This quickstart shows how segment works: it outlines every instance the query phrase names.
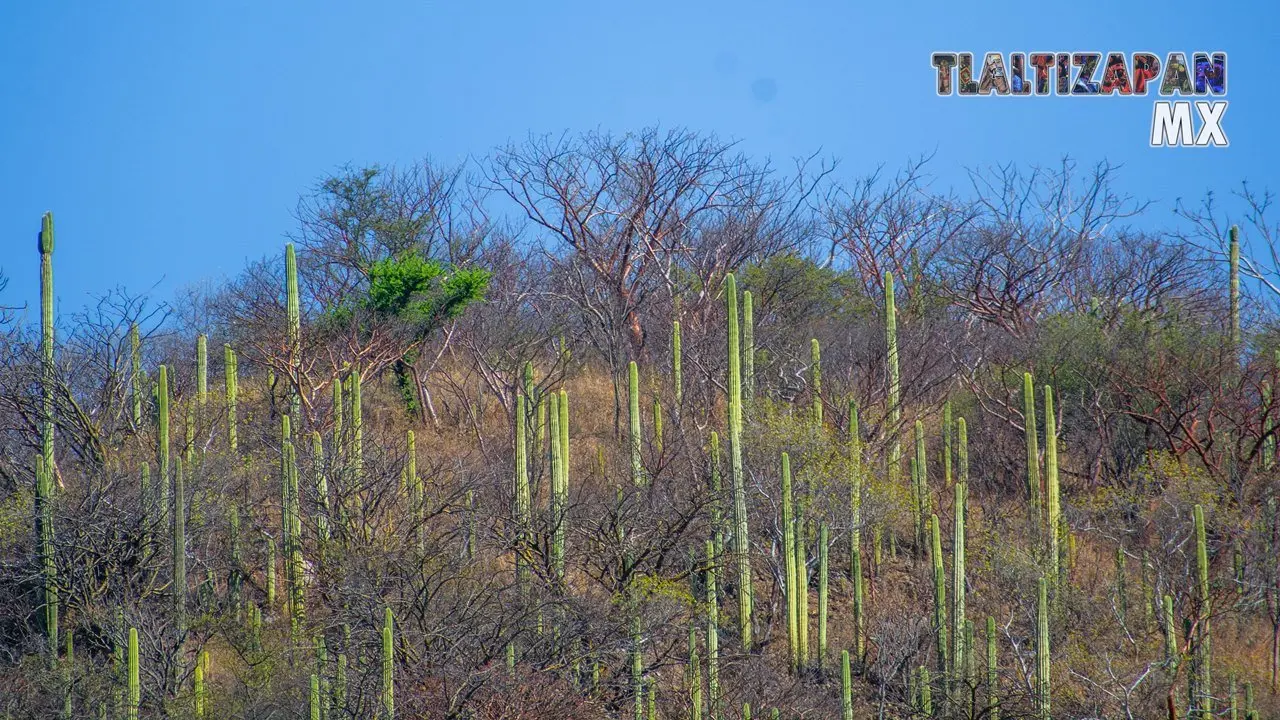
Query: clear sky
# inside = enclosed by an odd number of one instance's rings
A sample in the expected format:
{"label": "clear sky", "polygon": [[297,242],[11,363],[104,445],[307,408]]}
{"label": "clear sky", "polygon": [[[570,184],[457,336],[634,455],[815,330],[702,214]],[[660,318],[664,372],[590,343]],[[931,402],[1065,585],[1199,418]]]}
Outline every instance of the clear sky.
{"label": "clear sky", "polygon": [[[818,150],[840,159],[845,178],[936,151],[931,169],[942,186],[962,182],[964,167],[1010,162],[1053,163],[1065,152],[1085,164],[1105,159],[1124,164],[1121,187],[1169,212],[1173,198],[1228,190],[1242,180],[1279,190],[1280,3],[1275,0],[1130,2],[805,2],[801,0],[644,2],[272,2],[125,2],[7,3],[0,11],[0,266],[11,279],[0,304],[28,303],[37,295],[38,265],[35,237],[44,210],[56,212],[58,301],[64,313],[117,284],[167,297],[186,284],[233,275],[247,260],[280,251],[298,195],[341,164],[398,163],[425,157],[453,163],[533,133],[680,125],[742,141],[744,150],[782,165]],[[1230,107],[1223,123],[1232,145],[1225,149],[1149,149],[1152,98],[938,98],[928,57],[934,50],[986,51],[1227,51]]]}

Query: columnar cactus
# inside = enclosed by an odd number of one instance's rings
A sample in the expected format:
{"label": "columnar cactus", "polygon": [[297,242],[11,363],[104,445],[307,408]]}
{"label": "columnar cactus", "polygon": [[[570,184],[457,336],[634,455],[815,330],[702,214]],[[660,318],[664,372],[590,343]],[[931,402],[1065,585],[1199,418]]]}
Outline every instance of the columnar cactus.
{"label": "columnar cactus", "polygon": [[516,564],[518,581],[523,594],[527,593],[528,576],[529,572],[524,555],[531,525],[531,513],[532,503],[529,480],[527,456],[526,427],[526,397],[522,394],[517,394],[514,422],[515,437],[514,442],[515,464],[513,496],[515,504],[514,512],[517,535],[516,552]]}
{"label": "columnar cactus", "polygon": [[40,342],[41,358],[41,379],[42,401],[40,419],[41,453],[47,471],[56,478],[56,467],[54,455],[54,391],[55,373],[54,296],[52,258],[54,247],[53,213],[44,213],[38,244],[41,261],[41,338]]}
{"label": "columnar cactus", "polygon": [[236,611],[238,619],[242,619],[241,612],[242,608],[243,562],[240,540],[240,521],[238,508],[232,503],[227,510],[228,529],[228,536],[230,548],[230,563],[227,582],[230,604]]}
{"label": "columnar cactus", "polygon": [[986,644],[987,676],[986,680],[987,692],[987,716],[993,720],[999,720],[1000,707],[998,677],[998,663],[995,619],[989,615],[986,619]]}
{"label": "columnar cactus", "polygon": [[827,648],[828,590],[828,575],[829,569],[828,556],[829,529],[826,523],[822,523],[819,528],[818,543],[819,558],[818,563],[818,664],[819,668],[825,668]]}
{"label": "columnar cactus", "polygon": [[1045,385],[1044,391],[1045,435],[1045,462],[1047,513],[1045,533],[1048,539],[1048,570],[1050,585],[1055,588],[1060,579],[1060,542],[1063,520],[1061,509],[1057,447],[1057,432],[1053,390],[1051,386]]}
{"label": "columnar cactus", "polygon": [[927,526],[928,518],[932,513],[931,494],[928,479],[926,446],[922,420],[916,419],[914,428],[915,452],[912,463],[914,492],[917,522],[917,548],[923,550],[927,543],[927,534],[929,530]]}
{"label": "columnar cactus", "polygon": [[1229,330],[1231,347],[1235,350],[1240,349],[1241,337],[1240,308],[1240,281],[1239,277],[1240,257],[1240,247],[1238,235],[1238,226],[1232,225],[1229,231]]}
{"label": "columnar cactus", "polygon": [[127,720],[139,720],[139,712],[141,696],[140,687],[139,656],[139,644],[137,628],[130,627],[129,632],[127,658]]}
{"label": "columnar cactus", "polygon": [[224,344],[224,381],[229,447],[233,454],[238,451],[237,412],[238,392],[238,370],[236,354],[230,344]]}
{"label": "columnar cactus", "polygon": [[313,672],[309,678],[309,716],[310,720],[321,720],[321,698],[319,676]]}
{"label": "columnar cactus", "polygon": [[1038,581],[1037,614],[1036,674],[1036,704],[1038,717],[1042,720],[1050,720],[1051,714],[1050,646],[1049,629],[1048,584],[1046,577],[1041,576]]}
{"label": "columnar cactus", "polygon": [[718,631],[719,616],[718,612],[717,575],[716,566],[717,558],[715,544],[709,540],[705,544],[705,549],[707,564],[705,584],[707,619],[705,645],[706,643],[708,669],[707,676],[708,704],[708,713],[710,720],[719,720],[720,714]]}
{"label": "columnar cactus", "polygon": [[896,487],[901,477],[901,464],[902,450],[899,429],[901,418],[900,381],[895,298],[894,291],[894,277],[891,272],[886,271],[884,279],[888,385],[888,422],[890,437],[890,451],[888,467],[889,483]]}
{"label": "columnar cactus", "polygon": [[655,395],[653,405],[653,441],[655,453],[660,457],[663,453],[663,421],[662,408],[660,398]]}
{"label": "columnar cactus", "polygon": [[742,439],[743,397],[737,302],[737,283],[733,274],[727,274],[725,287],[728,321],[728,391],[729,436],[733,498],[734,536],[733,548],[736,559],[738,579],[738,604],[741,641],[743,649],[749,651],[752,646],[752,614],[753,596],[745,481],[742,456]]}
{"label": "columnar cactus", "polygon": [[1175,625],[1175,618],[1173,600],[1172,596],[1165,594],[1162,599],[1162,627],[1164,638],[1165,661],[1170,667],[1171,672],[1177,666],[1179,659],[1179,653],[1177,645],[1177,631]]}
{"label": "columnar cactus", "polygon": [[196,368],[197,402],[202,409],[207,402],[208,386],[208,377],[207,336],[202,333],[197,335],[196,342]]}
{"label": "columnar cactus", "polygon": [[679,421],[681,409],[683,405],[683,383],[682,360],[681,326],[679,321],[673,321],[672,330],[672,367],[675,404],[677,415],[676,420]]}
{"label": "columnar cactus", "polygon": [[953,556],[952,581],[953,597],[951,610],[952,656],[957,670],[955,674],[957,678],[964,677],[963,668],[966,672],[969,668],[962,666],[966,659],[968,649],[965,644],[966,612],[966,546],[967,483],[958,481],[954,486]]}
{"label": "columnar cactus", "polygon": [[1026,481],[1028,490],[1031,538],[1039,556],[1041,547],[1040,526],[1042,522],[1041,495],[1041,485],[1034,388],[1031,373],[1024,373],[1023,384],[1024,414],[1026,450]]}
{"label": "columnar cactus", "polygon": [[638,368],[635,361],[630,361],[628,368],[629,447],[632,479],[634,486],[641,487],[645,484],[642,460],[642,450],[641,435],[642,431],[639,406],[639,393]]}
{"label": "columnar cactus", "polygon": [[298,421],[300,429],[302,417],[300,379],[301,348],[299,291],[295,250],[292,243],[287,243],[285,248],[286,282],[287,345],[289,374],[289,413]]}
{"label": "columnar cactus", "polygon": [[643,639],[641,621],[638,610],[633,609],[630,624],[631,635],[630,666],[632,689],[634,700],[634,720],[644,720],[644,690],[645,684],[643,668]]}
{"label": "columnar cactus", "polygon": [[197,656],[197,660],[194,668],[193,689],[194,712],[197,720],[204,720],[206,713],[207,691],[206,669],[208,662],[208,650],[201,650]]}
{"label": "columnar cactus", "polygon": [[1203,506],[1197,504],[1193,511],[1193,519],[1196,544],[1197,590],[1200,620],[1198,626],[1198,640],[1196,648],[1197,689],[1201,699],[1196,703],[1204,720],[1210,720],[1213,715],[1211,672],[1212,657],[1211,646],[1210,619],[1211,610],[1208,560]]}
{"label": "columnar cactus", "polygon": [[741,371],[742,375],[742,394],[744,405],[744,416],[749,415],[756,396],[754,365],[756,346],[754,340],[754,321],[753,296],[750,291],[744,291],[742,299],[743,322],[742,333]]}
{"label": "columnar cactus", "polygon": [[552,530],[552,540],[550,549],[552,569],[556,578],[560,580],[560,571],[564,566],[563,547],[556,541],[560,539],[556,535],[563,510],[560,503],[561,499],[559,484],[561,474],[562,456],[562,447],[559,441],[560,407],[560,399],[558,393],[552,392],[549,397],[549,424],[554,431],[550,445],[551,463],[549,507]]}
{"label": "columnar cactus", "polygon": [[395,715],[394,704],[394,663],[395,659],[394,646],[394,617],[390,606],[385,608],[384,621],[382,632],[382,702],[383,716],[385,720],[394,720]]}
{"label": "columnar cactus", "polygon": [[688,679],[690,698],[690,720],[702,720],[702,687],[700,663],[697,641],[696,614],[689,628],[689,643]]}
{"label": "columnar cactus", "polygon": [[815,423],[820,425],[823,420],[823,408],[821,378],[821,353],[819,341],[815,338],[811,340],[811,367],[812,417]]}
{"label": "columnar cactus", "polygon": [[848,650],[843,650],[841,658],[841,716],[842,720],[853,720],[853,708],[851,692],[851,668],[850,655]]}
{"label": "columnar cactus", "polygon": [[324,464],[324,449],[322,437],[318,431],[313,431],[311,436],[312,442],[312,471],[318,507],[316,522],[318,541],[318,552],[319,560],[323,563],[328,545],[331,539],[330,517],[330,504],[328,482]]}
{"label": "columnar cactus", "polygon": [[566,544],[570,455],[569,432],[569,404],[566,390],[562,388],[559,392],[559,421],[555,436],[559,449],[560,459],[560,472],[554,495],[556,509],[554,520],[553,542],[557,550],[556,574],[563,584],[565,577],[565,562]]}
{"label": "columnar cactus", "polygon": [[266,552],[266,604],[269,610],[274,610],[276,601],[276,580],[277,550],[275,540],[270,535],[265,538],[267,543]]}
{"label": "columnar cactus", "polygon": [[807,550],[807,532],[802,505],[798,503],[794,506],[795,541],[793,545],[795,555],[798,631],[798,647],[801,666],[807,666],[810,658],[809,633],[809,580]]}
{"label": "columnar cactus", "polygon": [[351,466],[350,471],[351,478],[360,479],[363,474],[363,434],[361,376],[358,368],[352,367],[350,371],[348,392],[350,405],[349,410],[349,433],[350,439],[349,458]]}
{"label": "columnar cactus", "polygon": [[799,575],[800,571],[796,562],[798,555],[796,551],[795,520],[789,454],[784,451],[781,455],[781,482],[782,512],[781,523],[783,535],[783,551],[786,582],[787,621],[791,666],[793,670],[798,668],[801,662],[799,635],[800,631]]}
{"label": "columnar cactus", "polygon": [[42,606],[40,616],[40,625],[45,635],[46,647],[50,665],[56,664],[58,631],[59,601],[55,556],[52,503],[54,482],[50,469],[41,455],[35,458],[36,495],[35,504],[35,525],[40,548]]}
{"label": "columnar cactus", "polygon": [[710,468],[709,479],[711,497],[709,508],[711,536],[714,546],[716,558],[723,557],[725,533],[723,514],[721,467],[721,449],[718,432],[711,431],[709,439]]}
{"label": "columnar cactus", "polygon": [[942,422],[943,440],[943,470],[945,487],[950,488],[953,482],[953,437],[952,433],[953,425],[952,405],[949,399],[943,403],[943,418]]}
{"label": "columnar cactus", "polygon": [[186,561],[186,535],[185,530],[186,512],[183,464],[180,458],[175,464],[173,476],[172,566],[172,580],[174,611],[174,626],[178,644],[181,645],[186,634],[186,610],[187,588]]}
{"label": "columnar cactus", "polygon": [[933,717],[932,686],[931,675],[927,667],[923,665],[919,667],[918,694],[918,707],[921,714],[926,717]]}
{"label": "columnar cactus", "polygon": [[865,621],[861,537],[861,514],[863,479],[863,450],[859,422],[859,412],[857,404],[851,400],[849,426],[851,487],[850,576],[852,583],[852,606],[854,630],[854,650],[860,662],[865,650]]}
{"label": "columnar cactus", "polygon": [[143,399],[145,379],[142,373],[141,342],[139,329],[137,323],[131,323],[129,333],[131,370],[130,382],[132,419],[134,431],[142,427],[143,420]]}
{"label": "columnar cactus", "polygon": [[948,638],[948,607],[946,601],[946,576],[942,553],[940,521],[935,513],[930,518],[930,525],[934,590],[934,619],[937,661],[937,665],[940,677],[944,679],[950,677],[950,670]]}
{"label": "columnar cactus", "polygon": [[163,518],[162,526],[166,531],[169,527],[170,509],[170,486],[172,479],[170,468],[170,425],[168,369],[162,364],[159,368],[158,382],[156,390],[157,424],[157,452],[159,499]]}

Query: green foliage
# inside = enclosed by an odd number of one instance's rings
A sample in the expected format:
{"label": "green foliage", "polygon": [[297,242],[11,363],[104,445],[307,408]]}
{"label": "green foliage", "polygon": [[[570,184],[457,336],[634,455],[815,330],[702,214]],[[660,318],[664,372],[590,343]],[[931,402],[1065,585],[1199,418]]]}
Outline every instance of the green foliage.
{"label": "green foliage", "polygon": [[381,314],[393,316],[408,324],[419,338],[424,337],[441,323],[457,316],[471,303],[483,298],[492,275],[489,271],[477,268],[455,268],[451,272],[438,262],[415,253],[407,253],[398,257],[387,257],[374,262],[369,269],[368,307]]}

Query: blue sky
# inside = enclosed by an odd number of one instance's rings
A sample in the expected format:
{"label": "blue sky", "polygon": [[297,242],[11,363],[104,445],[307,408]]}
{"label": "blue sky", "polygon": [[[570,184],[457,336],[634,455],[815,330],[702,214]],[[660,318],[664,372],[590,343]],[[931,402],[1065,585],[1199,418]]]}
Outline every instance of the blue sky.
{"label": "blue sky", "polygon": [[[280,251],[298,195],[341,164],[398,163],[429,156],[448,163],[465,159],[530,133],[682,126],[740,140],[745,151],[781,165],[818,150],[841,160],[840,176],[852,177],[929,152],[938,185],[962,183],[964,167],[1010,162],[1052,163],[1065,153],[1086,164],[1105,159],[1124,164],[1120,186],[1169,214],[1173,199],[1237,187],[1241,179],[1280,190],[1277,91],[1280,87],[1279,3],[1273,1],[1112,3],[770,2],[339,3],[267,2],[169,3],[10,3],[0,13],[0,266],[11,281],[0,304],[21,304],[37,294],[38,263],[34,240],[42,211],[54,210],[58,234],[57,265],[59,308],[67,312],[117,284],[166,298],[183,285],[234,275],[247,260]],[[929,53],[941,50],[985,51],[1226,51],[1230,55],[1226,150],[1147,148],[1152,98],[936,98]]]}

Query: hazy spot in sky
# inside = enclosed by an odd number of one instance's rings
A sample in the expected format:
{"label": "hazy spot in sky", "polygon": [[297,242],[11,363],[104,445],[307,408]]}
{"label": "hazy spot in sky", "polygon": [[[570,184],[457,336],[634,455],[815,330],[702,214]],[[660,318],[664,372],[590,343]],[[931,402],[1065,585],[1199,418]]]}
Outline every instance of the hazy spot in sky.
{"label": "hazy spot in sky", "polygon": [[733,53],[726,51],[721,51],[714,57],[713,66],[718,73],[727,75],[732,74],[736,71],[738,63],[737,57]]}
{"label": "hazy spot in sky", "polygon": [[771,78],[759,78],[751,83],[751,91],[757,102],[764,103],[770,102],[777,96],[777,84],[775,80]]}

